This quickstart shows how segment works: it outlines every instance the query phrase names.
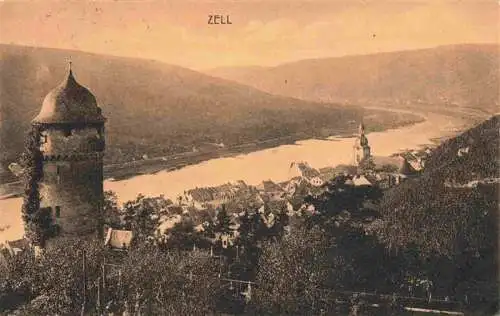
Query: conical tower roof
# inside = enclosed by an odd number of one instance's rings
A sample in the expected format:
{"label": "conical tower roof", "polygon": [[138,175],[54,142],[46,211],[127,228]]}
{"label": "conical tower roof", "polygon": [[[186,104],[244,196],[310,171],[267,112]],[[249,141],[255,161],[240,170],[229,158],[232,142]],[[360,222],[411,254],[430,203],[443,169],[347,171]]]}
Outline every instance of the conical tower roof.
{"label": "conical tower roof", "polygon": [[95,97],[89,90],[78,83],[75,79],[72,71],[70,67],[66,77],[59,85],[50,92],[45,97],[39,114],[34,118],[33,123],[49,124],[68,123],[93,123],[104,122],[105,120],[98,105]]}

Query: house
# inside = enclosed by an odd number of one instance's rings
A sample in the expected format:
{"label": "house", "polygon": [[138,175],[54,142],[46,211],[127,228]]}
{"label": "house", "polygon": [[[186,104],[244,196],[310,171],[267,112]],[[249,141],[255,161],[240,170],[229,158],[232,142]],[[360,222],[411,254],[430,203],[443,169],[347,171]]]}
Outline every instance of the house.
{"label": "house", "polygon": [[10,241],[5,241],[5,242],[0,248],[0,266],[5,266],[7,265],[9,260],[18,254],[22,252],[30,247],[29,242],[25,239],[18,239],[20,240]]}
{"label": "house", "polygon": [[295,213],[295,211],[293,205],[288,201],[287,200],[286,205],[287,215],[290,216],[294,215]]}
{"label": "house", "polygon": [[217,234],[216,235],[216,240],[220,240],[222,245],[222,248],[226,249],[230,246],[234,246],[235,238],[230,234],[226,233],[220,234],[221,233]]}
{"label": "house", "polygon": [[272,200],[277,200],[281,199],[284,193],[284,190],[277,184],[270,180],[266,180],[268,181],[264,181],[260,184],[257,187],[258,192],[269,197]]}
{"label": "house", "polygon": [[28,240],[24,239],[18,239],[20,240],[10,241],[6,241],[0,249],[0,265],[6,265],[8,261],[19,253],[22,252],[30,247]]}
{"label": "house", "polygon": [[265,202],[262,197],[260,193],[256,193],[255,196],[255,202],[260,205],[263,205]]}
{"label": "house", "polygon": [[170,230],[178,224],[182,222],[183,217],[181,213],[177,213],[176,215],[175,213],[168,216],[165,216],[160,219],[160,223],[158,228],[157,230],[157,234],[162,235],[164,235]]}
{"label": "house", "polygon": [[329,182],[330,181],[336,177],[338,175],[335,168],[330,167],[327,167],[319,169],[319,174],[320,172],[319,178],[325,183]]}
{"label": "house", "polygon": [[270,228],[275,225],[276,216],[271,212],[267,215],[264,214],[266,213],[261,213],[261,215],[260,215],[263,222],[268,228]]}
{"label": "house", "polygon": [[281,187],[277,184],[270,180],[266,180],[261,183],[256,187],[259,192],[266,192],[282,191]]}
{"label": "house", "polygon": [[372,186],[372,183],[367,179],[365,175],[357,175],[353,177],[352,181],[354,186]]}
{"label": "house", "polygon": [[411,166],[415,171],[419,171],[423,169],[425,165],[425,163],[423,159],[419,157],[414,160],[410,160],[408,161]]}
{"label": "house", "polygon": [[224,184],[214,188],[213,193],[213,200],[217,200],[221,203],[223,203],[235,198],[237,190],[233,185],[229,184]]}
{"label": "house", "polygon": [[0,247],[0,268],[3,267],[7,268],[10,258],[12,257],[8,249],[2,247],[1,249]]}
{"label": "house", "polygon": [[197,208],[201,208],[208,203],[217,205],[225,203],[236,198],[237,194],[242,191],[248,191],[249,187],[242,181],[238,181],[235,183],[228,183],[215,187],[199,188],[191,189],[185,193],[185,198],[187,201],[191,201],[191,205]]}
{"label": "house", "polygon": [[290,180],[282,185],[283,190],[287,193],[291,195],[293,195],[296,191],[298,186],[304,181],[302,177],[295,177]]}
{"label": "house", "polygon": [[334,168],[333,169],[332,174],[333,172],[334,176],[343,175],[347,176],[348,175],[353,175],[357,173],[358,166],[350,165],[340,164],[342,165],[338,165]]}
{"label": "house", "polygon": [[289,169],[289,178],[301,177],[304,178],[309,181],[313,178],[319,176],[320,174],[321,173],[317,170],[309,166],[310,165],[306,162],[292,162]]}
{"label": "house", "polygon": [[231,247],[235,245],[235,242],[239,235],[239,231],[238,230],[240,226],[240,224],[235,222],[236,221],[231,221],[231,223],[229,227],[231,230],[230,232],[221,233],[219,232],[215,233],[215,242],[220,241],[223,248],[226,249],[231,246]]}
{"label": "house", "polygon": [[470,147],[466,146],[468,147],[459,148],[457,152],[457,156],[460,157],[462,157],[468,154],[469,152]]}
{"label": "house", "polygon": [[352,179],[347,179],[344,183],[344,184],[349,186],[353,186],[355,185]]}
{"label": "house", "polygon": [[416,170],[410,164],[407,159],[399,155],[391,157],[373,156],[372,161],[374,165],[374,171],[379,172],[390,172],[408,176],[416,174]]}
{"label": "house", "polygon": [[397,177],[393,174],[389,173],[377,173],[376,176],[376,182],[379,188],[386,189],[387,189],[394,186],[398,184],[397,181],[398,181]]}
{"label": "house", "polygon": [[250,188],[249,187],[243,180],[238,180],[233,183],[231,183],[233,186],[241,190],[246,189]]}
{"label": "house", "polygon": [[325,182],[320,176],[316,176],[312,178],[309,181],[310,184],[315,187],[319,187],[323,185]]}
{"label": "house", "polygon": [[133,232],[129,230],[121,230],[109,228],[107,232],[105,241],[105,245],[115,250],[127,250],[131,247],[133,240]]}
{"label": "house", "polygon": [[214,195],[214,191],[213,188],[196,188],[194,189],[188,190],[186,195],[187,195],[189,199],[200,203],[204,203],[212,201],[214,198],[213,193]]}

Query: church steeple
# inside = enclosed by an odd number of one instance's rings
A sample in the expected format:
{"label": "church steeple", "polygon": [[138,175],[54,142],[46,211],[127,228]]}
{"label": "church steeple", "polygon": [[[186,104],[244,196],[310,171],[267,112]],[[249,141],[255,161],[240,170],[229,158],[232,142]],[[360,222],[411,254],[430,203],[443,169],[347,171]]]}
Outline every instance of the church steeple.
{"label": "church steeple", "polygon": [[368,140],[365,135],[365,127],[363,123],[361,122],[358,128],[358,135],[355,142],[354,147],[354,156],[355,164],[359,164],[359,162],[370,157],[371,156],[370,147],[368,143]]}
{"label": "church steeple", "polygon": [[361,122],[358,128],[358,135],[364,135],[365,128],[363,123]]}

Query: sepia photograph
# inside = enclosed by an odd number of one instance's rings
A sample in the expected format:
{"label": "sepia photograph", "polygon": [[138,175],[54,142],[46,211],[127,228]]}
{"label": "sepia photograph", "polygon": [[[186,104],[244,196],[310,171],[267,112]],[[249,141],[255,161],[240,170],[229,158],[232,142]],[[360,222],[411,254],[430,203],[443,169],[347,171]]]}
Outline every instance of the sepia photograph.
{"label": "sepia photograph", "polygon": [[500,2],[496,0],[91,0],[69,1],[42,0],[0,0],[0,316],[290,315],[393,316],[418,315],[500,316],[499,304],[500,112]]}

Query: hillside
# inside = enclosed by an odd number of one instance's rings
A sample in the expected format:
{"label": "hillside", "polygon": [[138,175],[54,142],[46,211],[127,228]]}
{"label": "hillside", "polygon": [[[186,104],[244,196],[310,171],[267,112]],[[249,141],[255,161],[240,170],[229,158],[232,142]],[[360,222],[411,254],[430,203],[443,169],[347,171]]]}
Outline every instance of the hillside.
{"label": "hillside", "polygon": [[[386,193],[380,205],[383,221],[378,229],[377,234],[389,249],[396,250],[407,255],[411,264],[418,262],[427,270],[428,276],[441,280],[439,287],[449,293],[465,290],[487,301],[493,302],[497,300],[498,287],[496,283],[498,250],[498,214],[499,184],[487,179],[499,178],[499,143],[500,117],[496,116],[460,135],[445,142],[435,149],[426,165],[424,172],[420,177],[405,182]],[[477,185],[466,185],[474,182]]]}
{"label": "hillside", "polygon": [[499,152],[500,144],[499,134],[500,128],[500,116],[496,115],[480,124],[453,138],[446,141],[433,151],[431,156],[426,163],[424,175],[431,177],[438,177],[443,180],[455,183],[465,183],[486,178],[498,178],[500,170]]}
{"label": "hillside", "polygon": [[[292,135],[310,137],[323,127],[332,133],[355,130],[350,121],[359,121],[363,115],[362,108],[347,108],[340,106],[315,104],[311,102],[268,94],[247,86],[208,76],[188,69],[148,60],[114,57],[73,51],[5,45],[0,45],[0,92],[0,160],[4,166],[17,158],[23,147],[23,137],[33,117],[38,113],[44,96],[63,79],[67,70],[67,60],[71,58],[76,79],[94,93],[108,120],[106,127],[108,148],[106,157],[107,163],[140,159],[145,153],[149,156],[161,156],[192,150],[193,146],[223,142],[226,146]],[[383,119],[391,121],[391,117]]]}
{"label": "hillside", "polygon": [[280,65],[275,67],[219,68],[207,72],[212,75],[249,85],[270,93],[316,101],[328,102],[351,103],[365,105],[381,104],[404,105],[416,105],[420,107],[425,104],[430,104],[440,108],[445,104],[479,108],[494,114],[499,107],[499,56],[498,45],[484,45],[462,45],[444,46],[427,49],[319,59],[304,60]]}
{"label": "hillside", "polygon": [[[418,226],[425,230],[425,234],[415,235],[415,242],[424,244],[426,235],[437,239],[437,228],[428,224],[439,218],[449,222],[456,219],[462,221],[476,212],[486,212],[482,215],[487,215],[488,206],[498,214],[498,192],[499,186],[492,181],[488,183],[488,179],[498,179],[500,175],[499,147],[500,116],[497,115],[458,136],[444,142],[434,150],[426,163],[422,175],[415,179],[411,179],[389,191],[386,195],[381,209],[390,223],[388,229],[400,229],[406,225],[415,228],[418,233]],[[435,244],[428,244],[427,246],[436,251],[448,251],[452,252],[456,250]],[[403,240],[412,237],[406,234]],[[477,184],[467,186],[471,182]],[[446,218],[445,214],[452,217]]]}

